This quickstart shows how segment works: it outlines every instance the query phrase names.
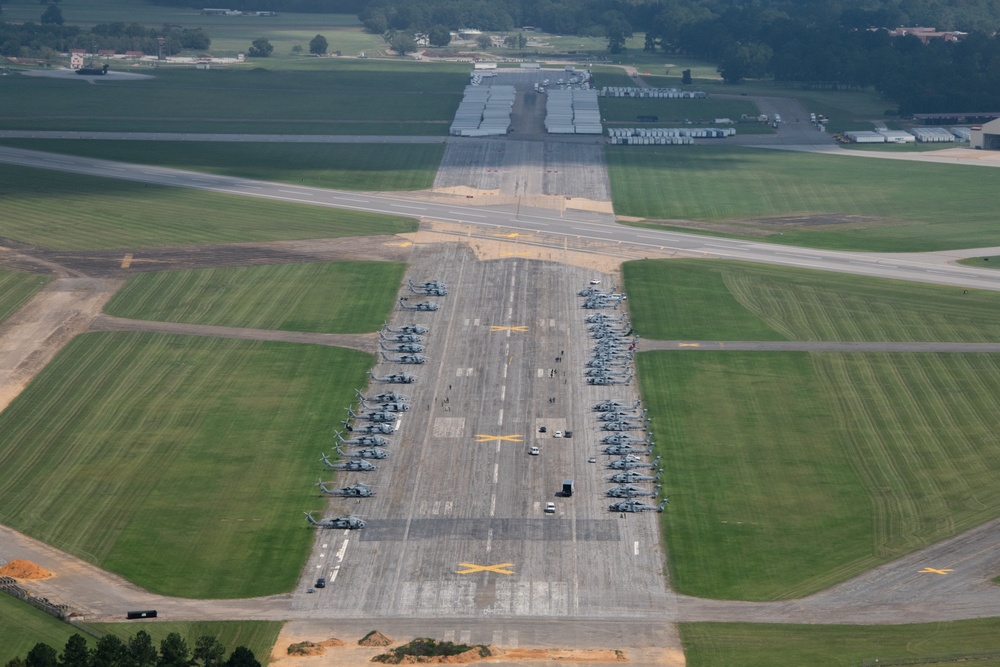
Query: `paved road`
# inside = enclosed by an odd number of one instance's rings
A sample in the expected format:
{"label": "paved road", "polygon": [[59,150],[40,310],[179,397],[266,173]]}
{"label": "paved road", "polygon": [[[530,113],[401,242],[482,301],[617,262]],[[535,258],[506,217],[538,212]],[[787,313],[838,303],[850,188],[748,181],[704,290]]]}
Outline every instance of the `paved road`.
{"label": "paved road", "polygon": [[561,238],[566,237],[604,242],[621,242],[639,249],[679,252],[700,256],[741,260],[893,279],[942,284],[971,289],[1000,290],[1000,273],[949,264],[947,259],[995,253],[996,248],[921,255],[832,251],[625,226],[616,223],[612,215],[572,209],[570,200],[563,212],[514,205],[478,206],[476,200],[456,197],[452,203],[441,203],[403,194],[392,195],[321,189],[186,171],[1,147],[0,162],[11,164],[143,182],[195,188],[218,192],[346,209],[415,217],[513,231],[538,232]]}
{"label": "paved road", "polygon": [[641,352],[661,350],[708,351],[789,351],[812,352],[888,352],[1000,353],[1000,343],[901,342],[846,342],[824,341],[702,341],[656,340],[642,339],[637,347]]}

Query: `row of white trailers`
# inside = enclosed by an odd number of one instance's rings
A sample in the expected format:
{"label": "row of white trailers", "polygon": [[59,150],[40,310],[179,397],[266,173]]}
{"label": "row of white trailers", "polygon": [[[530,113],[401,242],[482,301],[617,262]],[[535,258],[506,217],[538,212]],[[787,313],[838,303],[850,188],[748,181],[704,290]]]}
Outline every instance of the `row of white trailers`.
{"label": "row of white trailers", "polygon": [[593,90],[574,90],[554,90],[549,92],[546,99],[546,115],[544,123],[547,132],[553,134],[585,134],[598,135],[603,134],[599,109],[597,92]]}
{"label": "row of white trailers", "polygon": [[914,128],[912,133],[900,130],[850,131],[845,132],[844,136],[853,143],[911,143],[915,142],[928,143],[946,143],[958,141],[969,141],[971,134],[970,128],[956,127],[948,129],[944,128]]}
{"label": "row of white trailers", "polygon": [[603,87],[600,92],[601,96],[612,97],[651,98],[682,99],[699,99],[706,98],[707,94],[703,91],[697,90],[685,90],[673,88],[651,88],[629,87]]}
{"label": "row of white trailers", "polygon": [[505,135],[511,127],[510,118],[516,94],[515,87],[508,85],[486,86],[468,85],[465,89],[463,99],[459,106],[450,129],[450,134],[454,136],[482,136]]}
{"label": "row of white trailers", "polygon": [[[608,135],[612,144],[640,145],[683,145],[692,143],[694,138],[723,138],[736,135],[735,128],[686,128],[608,128]],[[653,141],[638,141],[649,139]]]}

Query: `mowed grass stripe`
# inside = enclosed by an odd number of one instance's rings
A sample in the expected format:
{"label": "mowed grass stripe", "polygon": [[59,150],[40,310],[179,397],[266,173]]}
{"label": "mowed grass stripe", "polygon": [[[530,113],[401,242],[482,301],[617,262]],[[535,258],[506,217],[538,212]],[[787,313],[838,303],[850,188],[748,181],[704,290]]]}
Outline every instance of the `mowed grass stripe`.
{"label": "mowed grass stripe", "polygon": [[[787,625],[748,623],[682,623],[678,625],[688,667],[801,667],[805,665],[819,665],[833,667],[856,667],[863,663],[922,665],[958,662],[958,657],[998,653],[996,637],[1000,629],[1000,619],[993,618],[940,623],[880,626],[822,625]],[[993,667],[1000,665],[1000,658],[975,660],[972,664]]]}
{"label": "mowed grass stripe", "polygon": [[200,244],[392,234],[416,230],[416,222],[410,219],[214,193],[186,188],[175,188],[0,164],[0,197],[5,203],[0,209],[0,236],[42,247],[62,250],[143,247],[169,245]]}
{"label": "mowed grass stripe", "polygon": [[310,534],[302,524],[300,510],[322,507],[311,487],[319,452],[329,448],[330,430],[353,397],[353,388],[364,386],[371,356],[339,348],[130,333],[99,333],[77,337],[0,417],[0,521],[115,572],[155,592],[188,597],[244,597],[282,592],[294,586],[307,553]]}
{"label": "mowed grass stripe", "polygon": [[[788,244],[828,248],[899,252],[910,252],[996,245],[997,226],[989,193],[995,176],[989,170],[960,166],[884,160],[731,147],[652,147],[641,152],[629,147],[606,147],[613,203],[619,215],[665,220],[726,221],[725,234],[770,238]],[[841,220],[813,225],[769,225],[765,219],[778,216],[819,216]],[[875,217],[875,221],[843,221],[850,216]]]}
{"label": "mowed grass stripe", "polygon": [[1000,469],[993,430],[1000,405],[1000,356],[948,354],[837,354],[705,352],[694,354],[651,352],[638,355],[639,373],[664,462],[672,503],[664,518],[674,582],[680,592],[701,596],[738,599],[783,599],[803,596],[1000,515],[1000,491],[993,482]]}
{"label": "mowed grass stripe", "polygon": [[[444,151],[444,144],[345,144],[319,143],[148,141],[74,140],[33,140],[6,140],[4,144],[19,148],[67,154],[139,164],[146,164],[261,180],[305,184],[315,187],[372,191],[430,189]],[[217,128],[221,132],[233,132],[225,128]],[[356,128],[355,133],[362,133],[364,128]]]}
{"label": "mowed grass stripe", "polygon": [[966,295],[961,289],[792,268],[764,266],[725,260],[686,259],[682,260],[644,260],[623,264],[623,273],[630,298],[632,320],[639,335],[655,339],[732,340],[883,341],[922,342],[1000,342],[1000,293],[974,291]]}
{"label": "mowed grass stripe", "polygon": [[138,274],[106,306],[106,312],[120,317],[211,325],[331,333],[361,333],[375,331],[382,325],[384,314],[391,309],[405,269],[402,263],[376,262],[340,262],[191,270]]}
{"label": "mowed grass stripe", "polygon": [[5,320],[31,298],[37,291],[41,289],[50,281],[49,277],[4,269],[0,269],[0,323]]}

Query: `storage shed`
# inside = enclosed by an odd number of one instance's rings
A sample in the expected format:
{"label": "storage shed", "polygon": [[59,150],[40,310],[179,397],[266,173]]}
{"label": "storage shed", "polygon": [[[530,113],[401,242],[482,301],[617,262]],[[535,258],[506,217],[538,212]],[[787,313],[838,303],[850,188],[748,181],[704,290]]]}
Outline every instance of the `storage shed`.
{"label": "storage shed", "polygon": [[970,145],[974,148],[989,150],[1000,150],[1000,119],[988,122],[981,126],[976,126],[971,129]]}

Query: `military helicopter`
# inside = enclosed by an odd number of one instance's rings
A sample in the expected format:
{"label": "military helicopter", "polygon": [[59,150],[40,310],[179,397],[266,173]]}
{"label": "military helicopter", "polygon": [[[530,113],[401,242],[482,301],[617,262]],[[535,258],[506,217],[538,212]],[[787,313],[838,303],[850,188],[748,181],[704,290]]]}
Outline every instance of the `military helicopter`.
{"label": "military helicopter", "polygon": [[344,452],[338,445],[334,448],[340,456],[345,458],[350,457],[361,459],[374,459],[378,460],[387,458],[388,454],[385,450],[373,448],[368,448],[362,449],[349,453]]}
{"label": "military helicopter", "polygon": [[609,510],[613,512],[630,512],[628,513],[647,511],[653,511],[662,512],[668,502],[668,498],[664,498],[659,505],[649,505],[637,500],[632,499],[615,502],[609,505]]}
{"label": "military helicopter", "polygon": [[361,396],[362,406],[366,409],[375,409],[387,412],[400,413],[409,411],[410,407],[409,404],[397,402],[384,402],[373,406],[368,404],[368,402]]}
{"label": "military helicopter", "polygon": [[349,407],[347,410],[350,416],[355,419],[360,419],[377,423],[387,423],[396,421],[398,419],[398,415],[387,411],[382,411],[370,412],[362,414],[357,414]]}
{"label": "military helicopter", "polygon": [[585,322],[589,324],[594,324],[615,321],[625,321],[624,315],[616,318],[604,313],[596,313],[586,317]]}
{"label": "military helicopter", "polygon": [[316,484],[324,494],[333,496],[353,498],[373,497],[376,493],[369,487],[363,484],[357,484],[333,490],[326,488],[324,484],[321,480]]}
{"label": "military helicopter", "polygon": [[634,471],[629,471],[612,474],[608,481],[619,484],[629,484],[644,481],[658,481],[663,471],[661,467],[655,476],[644,475]]}
{"label": "military helicopter", "polygon": [[385,360],[392,363],[411,364],[420,365],[426,363],[427,359],[421,355],[413,354],[405,354],[396,359],[389,358],[383,351],[382,355]]}
{"label": "military helicopter", "polygon": [[365,460],[358,459],[335,463],[331,462],[323,453],[321,459],[328,469],[364,472],[373,471],[377,469],[375,465]]}
{"label": "military helicopter", "polygon": [[644,430],[648,422],[643,422],[643,423],[620,420],[621,421],[603,422],[601,426],[601,430],[606,431],[621,431]]}
{"label": "military helicopter", "polygon": [[390,444],[388,439],[375,435],[364,435],[354,438],[348,439],[344,439],[339,432],[335,432],[335,436],[341,444],[359,446],[369,446],[384,447]]}
{"label": "military helicopter", "polygon": [[617,410],[614,411],[604,412],[598,416],[598,421],[618,421],[632,419],[645,419],[647,412],[646,410],[639,414]]}
{"label": "military helicopter", "polygon": [[439,305],[433,302],[427,301],[418,303],[412,306],[406,304],[406,297],[401,297],[399,300],[400,307],[404,309],[429,312],[437,311],[439,309]]}
{"label": "military helicopter", "polygon": [[384,324],[385,330],[390,333],[411,334],[416,334],[421,335],[427,333],[429,329],[421,325],[405,325],[397,329],[399,330],[390,328],[385,322]]}
{"label": "military helicopter", "polygon": [[607,497],[625,498],[642,497],[642,496],[651,497],[658,495],[662,487],[658,485],[651,492],[629,484],[609,488],[606,492]]}
{"label": "military helicopter", "polygon": [[416,343],[423,342],[423,337],[416,334],[397,334],[390,336],[386,336],[379,331],[379,336],[380,340],[384,341],[406,343]]}
{"label": "military helicopter", "polygon": [[649,447],[644,449],[635,447],[627,444],[617,444],[615,445],[609,445],[604,448],[602,452],[607,455],[645,454],[649,454],[653,452],[653,448]]}
{"label": "military helicopter", "polygon": [[613,400],[606,400],[592,406],[592,411],[599,412],[603,412],[622,409],[636,409],[641,405],[641,400],[637,400],[631,407]]}
{"label": "military helicopter", "polygon": [[622,378],[619,376],[608,376],[588,377],[586,382],[590,385],[600,386],[621,385],[628,385],[632,377],[631,373],[628,377]]}
{"label": "military helicopter", "polygon": [[425,295],[438,296],[446,296],[448,293],[446,286],[438,281],[431,281],[416,285],[410,280],[408,280],[409,287],[413,293]]}
{"label": "military helicopter", "polygon": [[380,347],[383,351],[413,353],[417,353],[425,351],[425,347],[416,343],[401,343],[393,347],[386,347],[380,340]]}
{"label": "military helicopter", "polygon": [[401,403],[409,399],[405,396],[394,392],[382,393],[370,398],[366,397],[356,390],[356,394],[363,402],[382,403]]}
{"label": "military helicopter", "polygon": [[616,445],[621,445],[625,444],[632,445],[640,445],[648,443],[652,443],[652,432],[647,432],[646,438],[637,438],[630,436],[622,432],[606,435],[599,441],[603,444]]}
{"label": "military helicopter", "polygon": [[373,381],[392,384],[410,384],[416,382],[416,377],[410,374],[402,373],[391,374],[384,377],[379,377],[370,371],[370,376]]}
{"label": "military helicopter", "polygon": [[371,423],[356,427],[352,427],[348,421],[342,421],[348,431],[361,433],[364,434],[391,434],[395,432],[395,425],[393,424],[383,422],[379,423]]}
{"label": "military helicopter", "polygon": [[350,516],[346,517],[335,517],[316,521],[309,512],[304,512],[310,525],[320,528],[335,529],[361,529],[365,528],[367,524],[364,520],[357,517]]}
{"label": "military helicopter", "polygon": [[651,463],[645,463],[637,457],[630,455],[626,455],[619,459],[614,460],[609,463],[609,468],[615,470],[651,469],[656,467],[659,463],[661,457],[657,456]]}

